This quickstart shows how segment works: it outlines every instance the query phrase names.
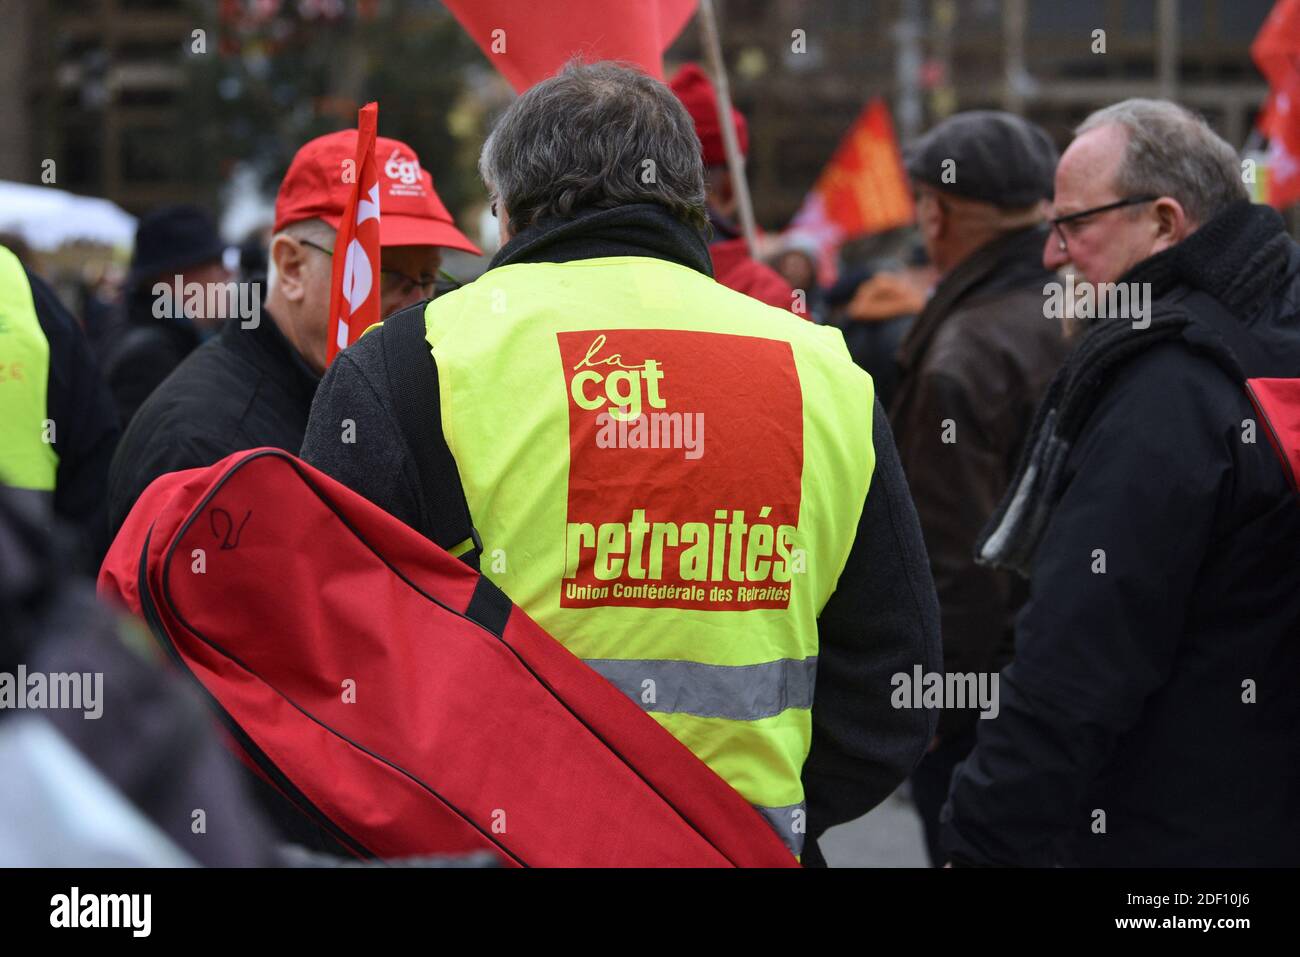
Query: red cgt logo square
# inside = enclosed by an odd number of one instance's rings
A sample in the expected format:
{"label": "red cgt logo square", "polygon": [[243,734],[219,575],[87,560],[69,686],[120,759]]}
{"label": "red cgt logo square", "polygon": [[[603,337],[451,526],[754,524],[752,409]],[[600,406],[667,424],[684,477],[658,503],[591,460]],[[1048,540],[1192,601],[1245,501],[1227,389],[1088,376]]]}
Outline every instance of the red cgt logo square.
{"label": "red cgt logo square", "polygon": [[791,345],[779,340],[704,332],[668,330],[595,330],[557,334],[569,407],[570,454],[564,575],[560,586],[562,607],[632,606],[727,610],[788,607],[792,575],[801,563],[797,542],[803,457],[802,397]]}

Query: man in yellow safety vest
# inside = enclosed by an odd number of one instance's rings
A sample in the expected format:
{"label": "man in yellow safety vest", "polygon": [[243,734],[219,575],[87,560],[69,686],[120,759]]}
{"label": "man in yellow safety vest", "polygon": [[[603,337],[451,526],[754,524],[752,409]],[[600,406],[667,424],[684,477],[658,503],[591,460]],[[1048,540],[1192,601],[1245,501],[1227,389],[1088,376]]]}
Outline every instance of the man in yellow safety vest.
{"label": "man in yellow safety vest", "polygon": [[[569,67],[516,99],[484,146],[480,166],[500,220],[503,245],[481,279],[419,307],[437,372],[440,421],[477,534],[471,553],[487,576],[563,644],[626,693],[742,794],[808,864],[822,860],[814,839],[827,828],[863,815],[892,791],[918,762],[934,729],[936,712],[891,705],[892,677],[914,669],[941,670],[936,601],[918,523],[871,379],[853,364],[840,335],[716,283],[703,230],[706,218],[700,147],[688,113],[666,86],[642,73],[608,64]],[[302,456],[435,540],[430,500],[442,492],[423,485],[393,411],[381,325],[339,356],[321,382],[305,438]]]}
{"label": "man in yellow safety vest", "polygon": [[108,541],[104,504],[108,467],[120,433],[111,399],[81,328],[44,283],[28,271],[13,251],[0,245],[0,484],[23,490],[39,512],[56,515],[80,534],[81,555],[88,571],[96,565]]}

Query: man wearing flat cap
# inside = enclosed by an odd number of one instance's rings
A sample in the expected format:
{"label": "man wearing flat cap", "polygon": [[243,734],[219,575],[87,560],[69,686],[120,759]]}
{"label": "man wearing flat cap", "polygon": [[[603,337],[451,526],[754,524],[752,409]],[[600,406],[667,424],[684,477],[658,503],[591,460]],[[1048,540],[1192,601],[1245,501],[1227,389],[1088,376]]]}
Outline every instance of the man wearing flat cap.
{"label": "man wearing flat cap", "polygon": [[[900,378],[890,410],[904,468],[919,514],[940,602],[945,671],[960,674],[998,672],[1011,658],[1014,614],[1026,597],[1023,584],[1009,573],[977,566],[973,559],[975,540],[1012,479],[1037,404],[1066,350],[1058,320],[1044,318],[1044,286],[1056,277],[1041,264],[1045,236],[1044,201],[1050,199],[1057,152],[1045,132],[1015,115],[991,111],[971,111],[951,116],[917,141],[904,159],[916,196],[918,228],[941,280],[901,345],[898,357]],[[932,863],[942,865],[938,820],[953,768],[973,747],[978,712],[972,708],[944,711],[932,747],[913,775],[913,794],[924,823]]]}

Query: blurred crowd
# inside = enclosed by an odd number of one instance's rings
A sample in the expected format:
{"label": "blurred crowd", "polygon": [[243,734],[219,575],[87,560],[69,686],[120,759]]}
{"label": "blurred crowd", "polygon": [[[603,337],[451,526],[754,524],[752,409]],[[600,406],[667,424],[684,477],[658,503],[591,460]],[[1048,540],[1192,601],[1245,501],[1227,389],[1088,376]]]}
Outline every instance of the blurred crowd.
{"label": "blurred crowd", "polygon": [[[900,546],[880,531],[846,567],[839,590],[906,568],[887,590],[917,596],[918,625],[881,674],[906,671],[941,646],[943,673],[1001,675],[995,716],[951,705],[934,722],[914,724],[890,762],[911,784],[933,864],[1255,865],[1300,861],[1300,694],[1300,513],[1284,439],[1268,440],[1269,407],[1253,400],[1249,383],[1300,376],[1300,252],[1275,212],[1248,202],[1235,150],[1180,105],[1131,99],[1090,116],[1063,151],[1036,125],[1006,112],[960,112],[934,127],[905,151],[917,216],[898,257],[840,264],[826,285],[821,251],[797,236],[771,239],[772,254],[756,259],[738,228],[738,191],[726,162],[713,89],[704,71],[688,66],[670,82],[698,137],[703,202],[685,199],[672,229],[644,220],[576,236],[587,202],[603,216],[657,202],[593,182],[565,185],[575,209],[562,245],[524,205],[527,164],[483,167],[503,246],[486,266],[646,254],[692,264],[681,222],[709,241],[706,268],[720,284],[841,335],[852,362],[871,375],[874,415],[849,442],[872,442],[877,464],[864,515],[888,495]],[[325,362],[334,243],[351,187],[334,173],[355,150],[355,130],[304,143],[279,187],[273,227],[232,252],[203,207],[163,206],[142,215],[128,271],[86,290],[70,311],[34,270],[11,269],[7,282],[26,282],[48,346],[48,417],[58,427],[48,498],[76,541],[37,540],[27,503],[6,499],[0,550],[6,618],[30,632],[75,565],[91,574],[144,489],[161,474],[210,465],[238,449],[278,446],[353,484],[329,451],[313,450],[314,420],[336,431],[343,371]],[[461,285],[441,270],[445,251],[480,253],[446,209],[413,149],[380,137],[383,317],[439,299]],[[817,724],[825,692],[811,703],[815,755],[842,748],[844,767],[869,760],[875,713],[866,710],[833,734]],[[280,838],[324,850],[329,846],[271,797],[262,806]],[[816,837],[870,807],[828,800],[811,828],[804,863],[817,862]],[[386,506],[365,484],[395,475],[391,460],[357,463],[359,490]],[[1054,315],[1048,303],[1067,279],[1093,298]],[[1132,290],[1123,315],[1097,315],[1109,288]],[[824,636],[818,689],[843,676]],[[218,862],[265,863],[254,843]],[[897,498],[886,491],[895,456],[905,481]],[[912,524],[920,531],[916,569],[904,540]],[[855,613],[863,622],[894,613],[887,605]],[[928,623],[925,594],[934,593],[938,618]],[[1260,422],[1259,440],[1243,438],[1245,422]],[[885,653],[864,641],[854,655]],[[495,136],[524,135],[506,122]]]}

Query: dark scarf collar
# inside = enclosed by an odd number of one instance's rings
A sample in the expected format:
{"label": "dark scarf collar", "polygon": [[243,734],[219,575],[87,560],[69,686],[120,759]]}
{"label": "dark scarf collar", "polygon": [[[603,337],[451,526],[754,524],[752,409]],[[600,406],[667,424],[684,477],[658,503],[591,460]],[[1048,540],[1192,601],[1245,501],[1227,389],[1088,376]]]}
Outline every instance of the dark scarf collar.
{"label": "dark scarf collar", "polygon": [[940,281],[900,346],[897,359],[900,369],[906,371],[918,363],[937,331],[959,303],[974,297],[1024,285],[1041,285],[1055,277],[1040,265],[1047,227],[1039,225],[1017,230],[985,244],[956,266]]}
{"label": "dark scarf collar", "polygon": [[490,261],[488,269],[520,263],[559,263],[585,259],[631,256],[654,258],[676,263],[713,277],[713,268],[707,245],[698,231],[677,219],[665,207],[649,203],[620,206],[610,209],[584,209],[567,219],[538,221],[516,234]]}
{"label": "dark scarf collar", "polygon": [[1152,285],[1150,326],[1138,330],[1125,320],[1095,321],[1054,377],[1038,409],[1015,476],[1003,500],[975,543],[978,563],[1012,569],[1028,576],[1035,552],[1062,491],[1064,463],[1075,440],[1120,366],[1158,343],[1177,338],[1214,361],[1230,376],[1244,380],[1242,363],[1255,364],[1260,353],[1246,327],[1251,317],[1268,303],[1291,269],[1294,247],[1276,211],[1242,201],[1231,206],[1180,243],[1135,265],[1118,282],[1148,282]]}

